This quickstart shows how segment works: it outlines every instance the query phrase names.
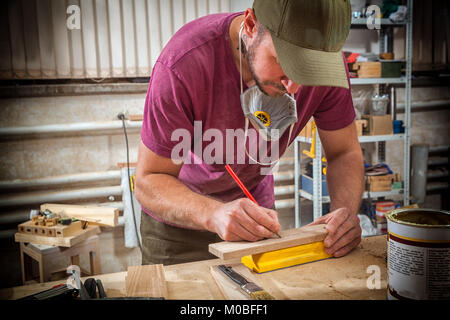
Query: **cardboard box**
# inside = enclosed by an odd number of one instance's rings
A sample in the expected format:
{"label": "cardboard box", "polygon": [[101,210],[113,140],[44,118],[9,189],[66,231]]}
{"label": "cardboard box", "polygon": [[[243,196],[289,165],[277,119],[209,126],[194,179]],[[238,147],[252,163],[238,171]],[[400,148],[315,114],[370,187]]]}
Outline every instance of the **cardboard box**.
{"label": "cardboard box", "polygon": [[377,78],[381,77],[382,72],[381,71],[381,62],[356,62],[354,63],[349,65],[349,69],[352,71],[356,71],[359,78]]}
{"label": "cardboard box", "polygon": [[364,134],[373,135],[386,135],[393,134],[393,127],[392,122],[391,115],[378,116],[372,115],[363,115],[362,118],[363,119],[368,121],[368,125],[367,128],[364,128],[363,131]]}
{"label": "cardboard box", "polygon": [[368,123],[368,121],[366,120],[355,120],[355,123],[357,131],[358,136],[362,136],[363,134],[363,128],[367,127]]}
{"label": "cardboard box", "polygon": [[393,177],[392,173],[387,175],[375,176],[368,176],[366,177],[368,181],[369,185],[369,190],[370,192],[374,192],[391,191]]}
{"label": "cardboard box", "polygon": [[312,138],[312,121],[309,121],[302,130],[299,135],[305,138]]}

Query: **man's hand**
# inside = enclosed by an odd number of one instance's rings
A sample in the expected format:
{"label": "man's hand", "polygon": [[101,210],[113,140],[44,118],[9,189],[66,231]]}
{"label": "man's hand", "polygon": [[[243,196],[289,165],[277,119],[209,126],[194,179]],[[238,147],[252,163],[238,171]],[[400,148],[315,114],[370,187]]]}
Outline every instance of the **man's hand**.
{"label": "man's hand", "polygon": [[226,241],[242,241],[240,240],[255,241],[272,237],[274,232],[279,232],[281,227],[278,221],[278,214],[276,211],[258,206],[250,200],[245,198],[241,198],[231,202],[225,203],[216,210],[213,213],[209,218],[207,224],[209,230],[218,234],[220,238]]}
{"label": "man's hand", "polygon": [[351,214],[347,208],[340,208],[317,219],[309,225],[326,224],[326,229],[328,233],[327,237],[324,239],[325,251],[329,254],[335,257],[340,257],[345,255],[358,245],[361,241],[361,233],[362,231],[359,223],[360,221],[356,214]]}

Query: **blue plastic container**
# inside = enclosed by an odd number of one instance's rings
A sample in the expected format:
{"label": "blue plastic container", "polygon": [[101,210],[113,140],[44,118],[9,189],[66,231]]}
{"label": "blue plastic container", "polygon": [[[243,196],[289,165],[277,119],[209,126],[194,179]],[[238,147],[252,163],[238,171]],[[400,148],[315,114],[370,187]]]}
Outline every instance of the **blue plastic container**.
{"label": "blue plastic container", "polygon": [[405,129],[403,125],[403,121],[401,120],[394,120],[393,123],[393,133],[395,134],[404,133],[405,131]]}
{"label": "blue plastic container", "polygon": [[[301,175],[301,189],[311,194],[313,194],[313,179],[310,177],[305,175]],[[322,196],[329,196],[327,187],[326,176],[322,175]]]}

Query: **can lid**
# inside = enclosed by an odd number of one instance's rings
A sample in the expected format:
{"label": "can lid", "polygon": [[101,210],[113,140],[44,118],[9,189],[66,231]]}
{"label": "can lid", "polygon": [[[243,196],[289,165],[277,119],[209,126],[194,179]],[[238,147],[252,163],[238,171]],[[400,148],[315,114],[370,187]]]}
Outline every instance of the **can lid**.
{"label": "can lid", "polygon": [[396,209],[386,214],[387,219],[392,222],[408,225],[424,227],[441,228],[446,228],[450,227],[450,212],[443,210],[428,209],[414,208],[407,208],[403,209]]}

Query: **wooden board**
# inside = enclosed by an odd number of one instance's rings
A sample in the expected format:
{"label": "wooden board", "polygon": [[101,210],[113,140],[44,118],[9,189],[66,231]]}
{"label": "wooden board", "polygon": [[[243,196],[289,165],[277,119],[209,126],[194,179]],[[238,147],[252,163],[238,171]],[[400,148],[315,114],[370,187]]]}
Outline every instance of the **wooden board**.
{"label": "wooden board", "polygon": [[102,226],[107,226],[114,227],[118,225],[118,217],[119,211],[117,208],[94,206],[71,205],[61,204],[43,204],[40,206],[40,210],[43,211],[47,209],[54,213],[64,215],[68,217],[75,218],[80,220],[92,222]]}
{"label": "wooden board", "polygon": [[287,230],[280,233],[281,238],[272,238],[254,242],[246,242],[242,241],[238,242],[227,242],[227,241],[211,244],[209,246],[209,252],[224,260],[235,258],[239,258],[246,255],[267,252],[310,243],[324,240],[327,234],[324,223],[320,225],[305,226],[300,228]]}
{"label": "wooden board", "polygon": [[76,232],[72,235],[68,237],[58,237],[40,236],[32,234],[23,233],[17,232],[15,235],[15,242],[25,242],[44,245],[48,245],[66,247],[70,247],[76,244],[81,242],[91,236],[100,233],[100,227],[88,225],[87,229],[82,229]]}
{"label": "wooden board", "polygon": [[136,168],[137,164],[137,162],[130,162],[129,164],[125,162],[121,162],[117,163],[117,165],[119,168],[128,168],[128,164],[130,168]]}
{"label": "wooden board", "polygon": [[143,114],[132,114],[128,115],[128,120],[133,121],[143,121]]}
{"label": "wooden board", "polygon": [[168,298],[168,292],[164,273],[163,264],[156,264],[154,265],[132,266],[128,267],[127,274],[125,278],[126,295],[129,297],[141,297]]}
{"label": "wooden board", "polygon": [[31,220],[18,225],[18,229],[20,233],[24,233],[28,234],[44,236],[51,237],[67,237],[74,234],[82,229],[82,221],[77,221],[73,222],[69,225],[61,225],[59,224],[55,226],[45,226],[35,225]]}

